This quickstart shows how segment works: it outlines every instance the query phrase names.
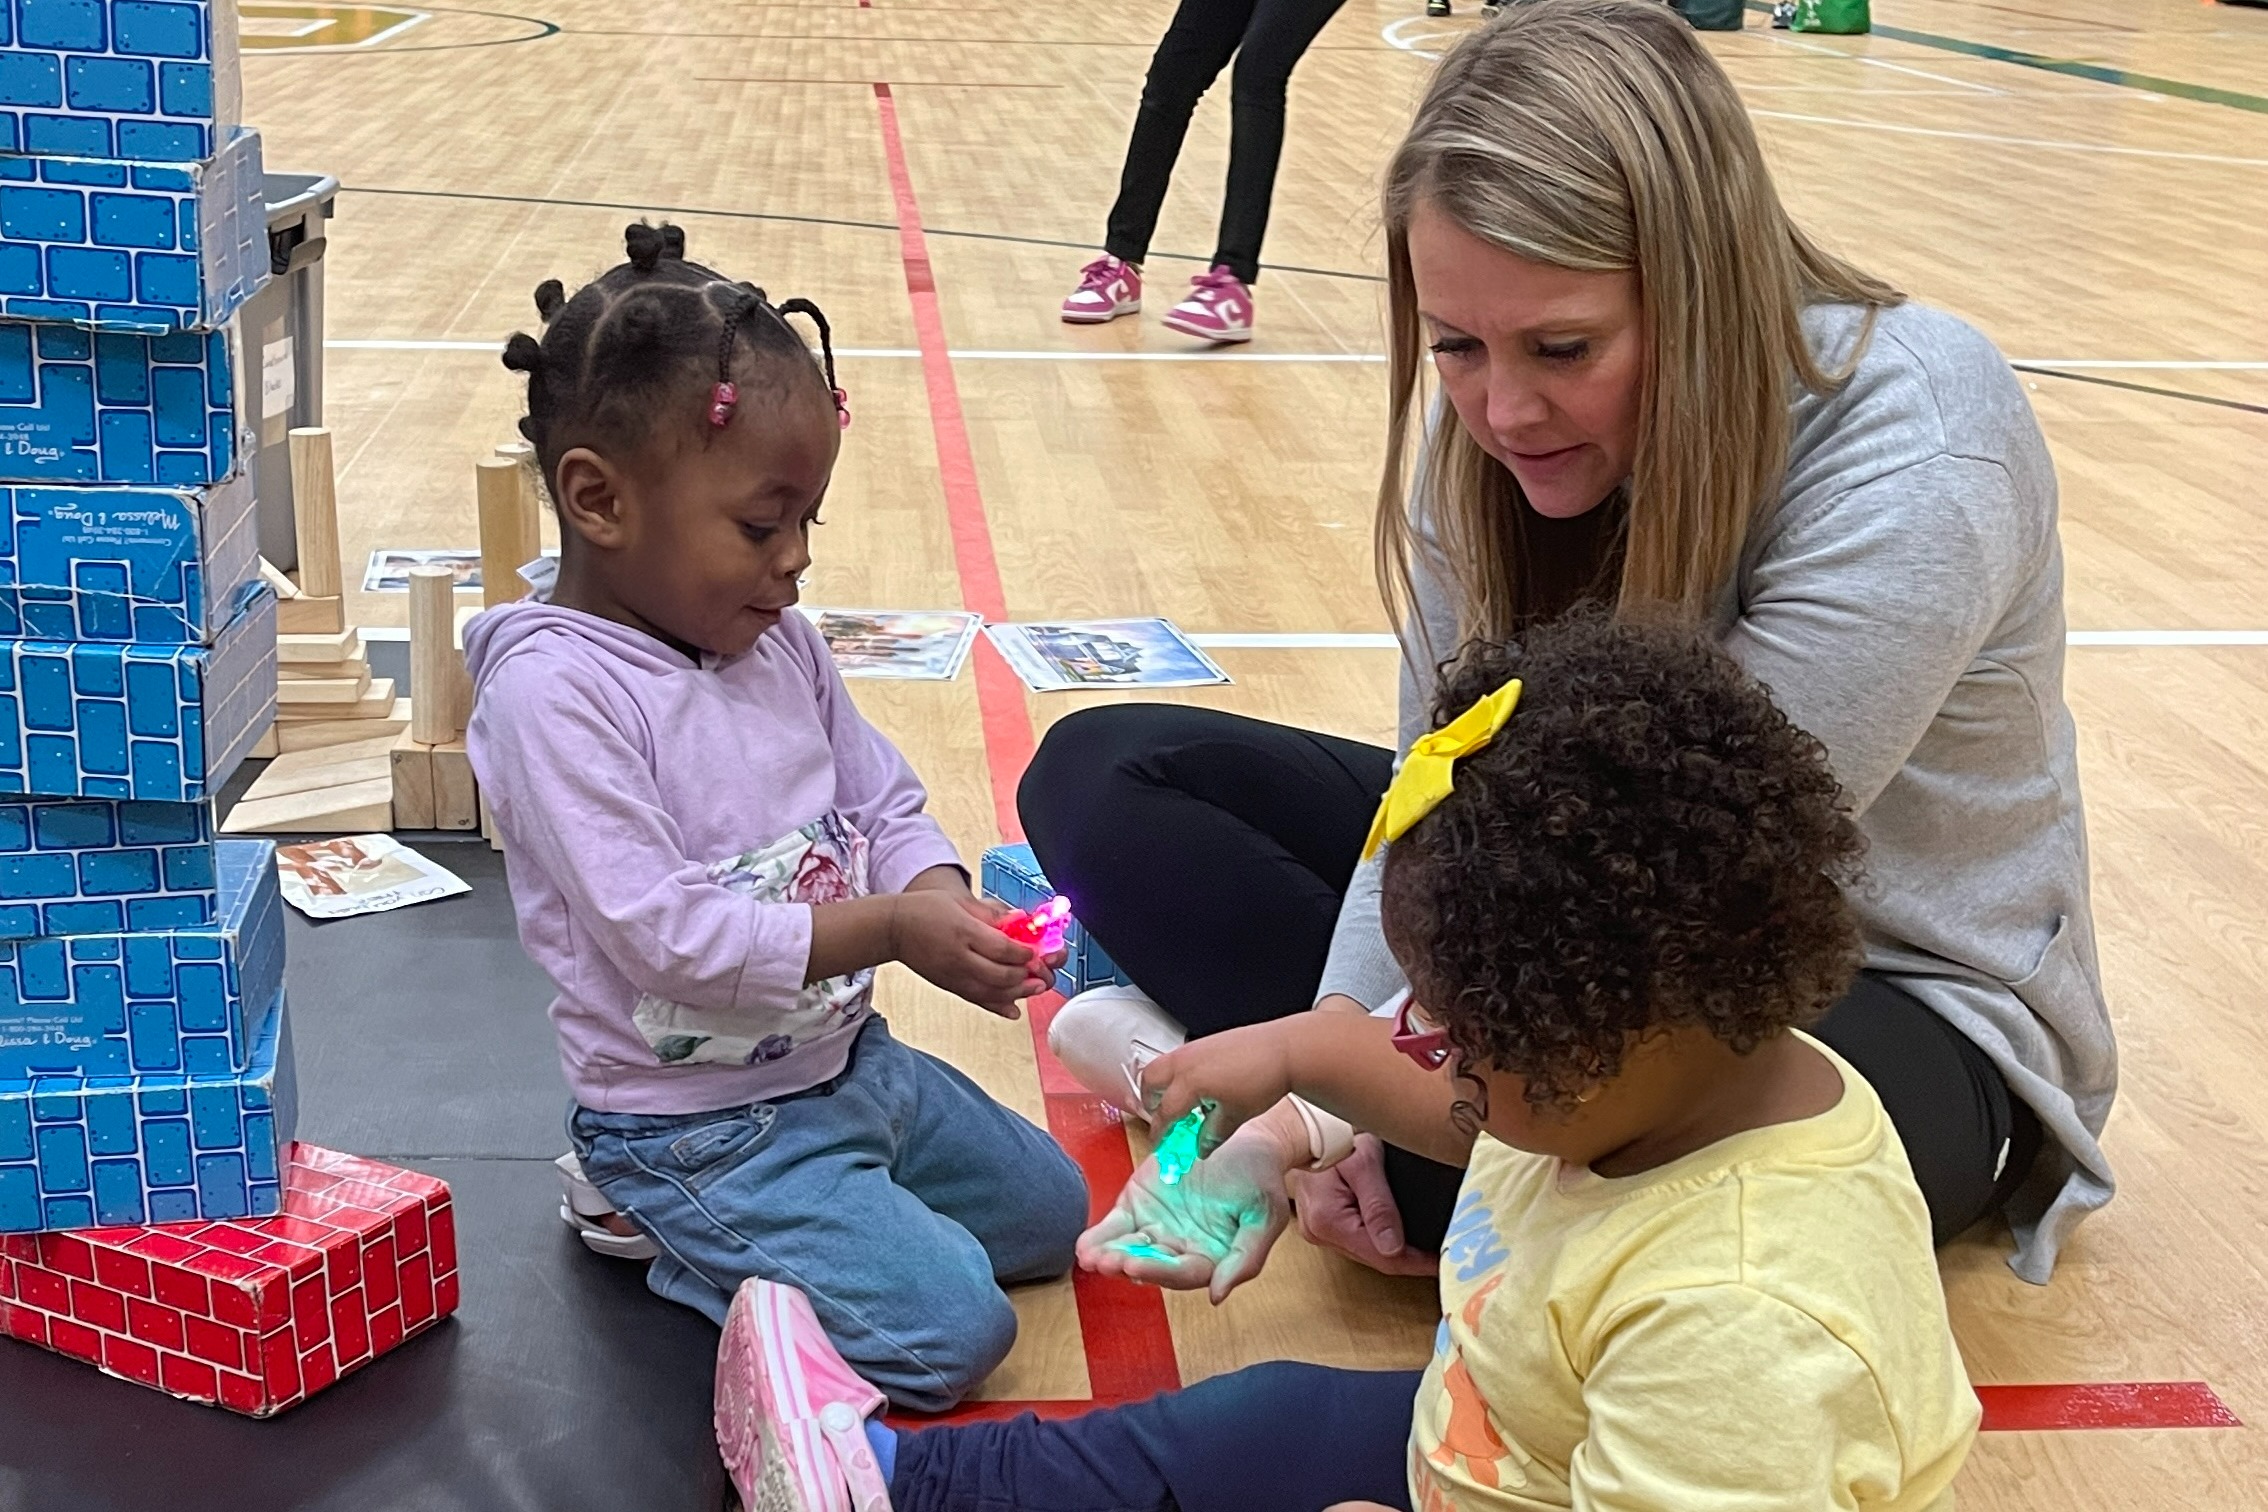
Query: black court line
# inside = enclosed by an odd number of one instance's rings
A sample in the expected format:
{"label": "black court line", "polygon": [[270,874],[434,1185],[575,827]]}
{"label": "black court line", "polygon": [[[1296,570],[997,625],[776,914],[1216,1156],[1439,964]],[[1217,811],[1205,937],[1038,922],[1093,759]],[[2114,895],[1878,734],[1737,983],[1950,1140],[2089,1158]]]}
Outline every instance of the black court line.
{"label": "black court line", "polygon": [[2017,363],[2011,365],[2019,372],[2243,411],[2268,416],[2268,406],[2176,389],[2096,376],[2060,369],[2046,368]]}
{"label": "black court line", "polygon": [[[897,223],[775,212],[765,212],[464,191],[449,191],[343,184],[342,193],[467,200],[557,207],[619,210],[633,213],[795,223],[897,233]],[[1098,243],[993,232],[956,230],[925,226],[925,235],[1050,247],[1089,252],[1098,250]],[[1371,283],[1383,282],[1383,275],[1268,262],[1262,264],[1265,270]],[[1211,257],[1152,250],[1150,259],[1209,265]]]}

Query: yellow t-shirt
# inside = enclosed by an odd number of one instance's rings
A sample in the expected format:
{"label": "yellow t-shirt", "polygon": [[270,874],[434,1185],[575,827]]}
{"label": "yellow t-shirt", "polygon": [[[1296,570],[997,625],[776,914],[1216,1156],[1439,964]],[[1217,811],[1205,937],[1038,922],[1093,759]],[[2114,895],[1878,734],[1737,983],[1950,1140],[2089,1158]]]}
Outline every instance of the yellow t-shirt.
{"label": "yellow t-shirt", "polygon": [[1480,1137],[1442,1253],[1444,1321],[1416,1405],[1409,1476],[1417,1511],[1744,1512],[1951,1512],[1951,1485],[1981,1418],[1949,1327],[1923,1202],[1896,1134],[1866,1080],[1821,1045],[1845,1079],[1836,1107],[1809,1119],[1745,1132],[1646,1173],[1613,1179]]}

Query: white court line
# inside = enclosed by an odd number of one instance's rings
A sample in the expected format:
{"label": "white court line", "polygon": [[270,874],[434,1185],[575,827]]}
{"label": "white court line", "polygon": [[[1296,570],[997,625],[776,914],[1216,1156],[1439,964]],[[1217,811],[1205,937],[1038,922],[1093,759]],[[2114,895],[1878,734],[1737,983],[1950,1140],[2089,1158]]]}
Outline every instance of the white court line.
{"label": "white court line", "polygon": [[2059,139],[2043,139],[1813,115],[1752,108],[1750,114],[1756,117],[1917,136],[2066,151],[2250,167],[2268,168],[2268,159],[2081,142]]}
{"label": "white court line", "polygon": [[[1394,650],[1398,644],[1396,636],[1383,632],[1220,632],[1216,633],[1188,633],[1191,641],[1205,649],[1304,650]],[[2067,645],[2074,648],[2268,646],[2268,630],[2186,630],[2136,629],[2128,630],[2074,630],[2067,634]],[[364,626],[361,631],[363,639],[384,642],[407,642],[406,628]]]}
{"label": "white court line", "polygon": [[[319,45],[299,48],[254,48],[246,50],[256,53],[320,54],[362,50],[374,47],[432,19],[432,13],[412,12],[403,20],[379,32],[355,42]],[[258,0],[244,0],[242,11],[255,15],[262,7]],[[309,34],[310,28],[290,34],[294,37]],[[318,26],[331,26],[334,21],[323,21]]]}
{"label": "white court line", "polygon": [[1963,89],[1989,95],[2003,95],[2005,91],[1988,85],[1939,74],[1873,57],[1847,52],[1812,41],[1782,35],[1775,31],[1768,31],[1764,34],[1773,42],[1819,54],[1868,65],[1941,83],[1956,85]]}
{"label": "white court line", "polygon": [[[1750,114],[1755,117],[1927,137],[1971,141],[2001,145],[2236,166],[2268,168],[2268,159],[2036,138],[1915,126],[1751,108]],[[1390,46],[1422,58],[1438,60],[1443,54],[1425,49],[1402,35],[1403,28],[1426,19],[1412,16],[1382,29],[1381,36]]]}
{"label": "white court line", "polygon": [[[1060,362],[1190,362],[1214,364],[1264,363],[1383,364],[1387,358],[1377,353],[1221,352],[1207,350],[1116,352],[1063,349],[1010,350],[1002,349],[955,349],[948,354],[956,360]],[[2105,359],[2016,357],[2010,362],[2036,368],[2153,371],[2268,371],[2268,360]],[[490,341],[394,339],[331,339],[323,343],[327,349],[354,350],[501,353],[502,343]],[[916,360],[921,355],[916,348],[837,348],[839,359]]]}

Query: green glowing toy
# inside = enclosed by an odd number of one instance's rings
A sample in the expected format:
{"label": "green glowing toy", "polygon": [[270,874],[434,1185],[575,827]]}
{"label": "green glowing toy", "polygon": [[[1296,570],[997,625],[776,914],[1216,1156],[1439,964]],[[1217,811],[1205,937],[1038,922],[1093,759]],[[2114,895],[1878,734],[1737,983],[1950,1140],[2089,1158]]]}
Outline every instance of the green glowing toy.
{"label": "green glowing toy", "polygon": [[1157,1144],[1155,1154],[1160,1180],[1166,1186],[1176,1185],[1192,1170],[1200,1157],[1199,1134],[1208,1109],[1200,1106],[1186,1115],[1169,1128]]}

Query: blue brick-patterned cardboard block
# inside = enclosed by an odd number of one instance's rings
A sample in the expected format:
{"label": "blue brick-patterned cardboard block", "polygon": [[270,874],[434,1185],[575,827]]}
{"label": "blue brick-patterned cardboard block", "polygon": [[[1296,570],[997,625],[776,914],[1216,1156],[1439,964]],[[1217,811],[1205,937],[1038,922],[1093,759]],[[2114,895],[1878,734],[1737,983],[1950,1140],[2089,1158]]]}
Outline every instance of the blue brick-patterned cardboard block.
{"label": "blue brick-patterned cardboard block", "polygon": [[0,640],[0,791],[46,796],[116,797],[178,803],[209,801],[274,717],[277,692],[275,598],[263,584],[210,647]]}
{"label": "blue brick-patterned cardboard block", "polygon": [[210,642],[245,604],[259,578],[255,485],[249,473],[208,489],[0,487],[0,638],[173,644]]}
{"label": "blue brick-patterned cardboard block", "polygon": [[214,1075],[246,1067],[266,1013],[282,983],[284,956],[282,907],[271,841],[226,839],[218,843],[220,917],[208,928],[162,932],[120,932],[0,943],[0,1079],[46,1073],[121,1075],[167,1071]]}
{"label": "blue brick-patterned cardboard block", "polygon": [[0,942],[0,1080],[46,1074],[117,1076],[152,1073],[223,1074],[246,1069],[282,983],[285,957],[283,911],[272,842],[230,839],[219,842],[221,913],[216,925],[206,929]]}
{"label": "blue brick-patterned cardboard block", "polygon": [[[981,858],[979,885],[983,894],[1017,909],[1027,909],[1047,901],[1055,893],[1027,843],[992,847]],[[1130,985],[1130,981],[1073,918],[1063,935],[1067,958],[1054,975],[1054,990],[1067,997],[1096,986]]]}
{"label": "blue brick-patterned cardboard block", "polygon": [[215,843],[212,804],[78,799],[13,799],[0,801],[0,950],[9,941],[52,936],[140,934],[209,927],[224,916],[220,856]]}
{"label": "blue brick-patterned cardboard block", "polygon": [[280,993],[266,1016],[246,1071],[210,1075],[170,1073],[122,1077],[41,1077],[0,1082],[0,1233],[271,1215],[279,1209],[281,1154],[291,1140],[297,1115],[287,1010]]}
{"label": "blue brick-patterned cardboard block", "polygon": [[226,141],[242,115],[238,29],[235,0],[0,0],[0,151],[175,162],[209,159]]}
{"label": "blue brick-patterned cardboard block", "polygon": [[234,389],[235,330],[151,337],[0,319],[0,483],[43,482],[156,483],[169,486],[201,486],[227,480],[243,451],[236,429],[240,410]]}
{"label": "blue brick-patterned cardboard block", "polygon": [[259,136],[245,130],[212,159],[186,166],[51,156],[0,157],[0,314],[28,320],[66,322],[94,329],[152,334],[218,329],[270,276]]}

